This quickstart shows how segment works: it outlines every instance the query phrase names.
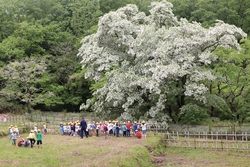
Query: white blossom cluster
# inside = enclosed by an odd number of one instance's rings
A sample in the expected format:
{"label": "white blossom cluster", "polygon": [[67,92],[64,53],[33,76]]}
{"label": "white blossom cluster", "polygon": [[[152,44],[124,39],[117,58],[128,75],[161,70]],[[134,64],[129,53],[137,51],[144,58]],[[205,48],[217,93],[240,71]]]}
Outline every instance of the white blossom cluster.
{"label": "white blossom cluster", "polygon": [[[87,68],[87,72],[85,76],[100,82],[102,76],[106,74],[107,83],[95,92],[96,101],[91,101],[86,105],[82,104],[82,108],[87,107],[92,104],[96,112],[112,113],[115,110],[122,110],[121,118],[126,119],[130,119],[139,112],[143,106],[151,106],[145,112],[144,116],[154,118],[163,121],[162,119],[169,119],[168,115],[162,113],[166,106],[167,96],[171,95],[174,96],[181,92],[188,96],[205,103],[206,99],[204,95],[208,89],[200,82],[208,80],[211,81],[217,79],[211,70],[203,67],[210,64],[218,59],[210,54],[218,47],[229,47],[239,49],[236,37],[246,38],[246,34],[241,29],[231,25],[226,24],[219,20],[215,27],[207,29],[203,28],[200,23],[194,22],[190,23],[185,19],[178,20],[172,12],[172,4],[164,0],[161,2],[153,2],[150,11],[151,15],[147,16],[143,12],[139,12],[137,7],[131,4],[116,11],[104,15],[99,21],[99,27],[97,33],[86,37],[81,41],[82,46],[79,50],[78,56],[82,56],[82,62],[83,68]],[[185,85],[182,89],[172,86],[175,83],[179,82],[184,76],[186,79]]]}

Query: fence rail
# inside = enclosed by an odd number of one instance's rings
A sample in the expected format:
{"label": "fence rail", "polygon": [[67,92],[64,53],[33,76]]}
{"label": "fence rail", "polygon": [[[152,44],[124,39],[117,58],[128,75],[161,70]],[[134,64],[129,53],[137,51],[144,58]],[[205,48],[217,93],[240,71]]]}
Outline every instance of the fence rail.
{"label": "fence rail", "polygon": [[225,133],[226,134],[215,132],[217,133],[210,133],[210,134],[206,132],[200,133],[191,133],[187,132],[183,133],[174,132],[174,131],[171,133],[167,132],[164,139],[161,140],[166,141],[166,144],[171,147],[188,148],[193,148],[198,149],[196,148],[219,150],[227,150],[227,151],[231,150],[235,150],[239,152],[241,150],[244,152],[245,149],[249,154],[249,140],[250,134],[247,133],[247,132],[239,134],[233,133],[229,134]]}

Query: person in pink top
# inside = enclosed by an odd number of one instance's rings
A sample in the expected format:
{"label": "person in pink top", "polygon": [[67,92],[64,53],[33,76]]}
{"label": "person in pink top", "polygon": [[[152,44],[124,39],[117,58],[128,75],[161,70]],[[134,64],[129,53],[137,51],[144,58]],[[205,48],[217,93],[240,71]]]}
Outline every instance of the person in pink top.
{"label": "person in pink top", "polygon": [[78,136],[78,123],[76,123],[75,126],[75,136]]}
{"label": "person in pink top", "polygon": [[101,124],[99,126],[101,134],[101,136],[104,136],[104,125],[103,127],[102,122],[98,123]]}
{"label": "person in pink top", "polygon": [[130,131],[131,125],[129,120],[127,126],[126,124],[127,134],[127,138],[129,136],[130,138]]}

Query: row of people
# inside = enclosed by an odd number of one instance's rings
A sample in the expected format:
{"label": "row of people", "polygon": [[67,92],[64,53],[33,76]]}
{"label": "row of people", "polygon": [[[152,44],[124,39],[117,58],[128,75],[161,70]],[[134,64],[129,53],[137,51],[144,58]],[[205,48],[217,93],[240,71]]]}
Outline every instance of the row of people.
{"label": "row of people", "polygon": [[[130,133],[132,129],[131,126],[130,121],[127,122],[129,123],[124,122],[122,126],[120,126],[118,121],[112,121],[112,123],[110,119],[109,123],[108,121],[103,122],[105,123],[103,125],[102,122],[98,122],[92,121],[94,122],[89,121],[86,128],[86,135],[90,137],[93,136],[99,137],[100,136],[115,136],[119,137],[121,132],[123,133],[123,137],[130,137],[131,135]],[[78,136],[80,135],[81,129],[80,123],[79,121],[73,122],[75,123],[69,122],[66,126],[66,123],[60,123],[60,131],[61,135]],[[141,125],[136,122],[134,122],[133,128],[134,134],[136,134],[136,130],[142,129],[143,137],[146,138],[146,124],[143,120]],[[44,131],[47,131],[45,128]]]}

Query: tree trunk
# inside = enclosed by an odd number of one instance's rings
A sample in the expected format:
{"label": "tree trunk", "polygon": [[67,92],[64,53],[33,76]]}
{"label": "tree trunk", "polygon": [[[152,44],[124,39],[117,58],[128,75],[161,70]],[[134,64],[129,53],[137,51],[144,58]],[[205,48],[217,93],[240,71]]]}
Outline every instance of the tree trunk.
{"label": "tree trunk", "polygon": [[28,113],[31,113],[30,107],[30,103],[31,102],[27,101],[27,105]]}

